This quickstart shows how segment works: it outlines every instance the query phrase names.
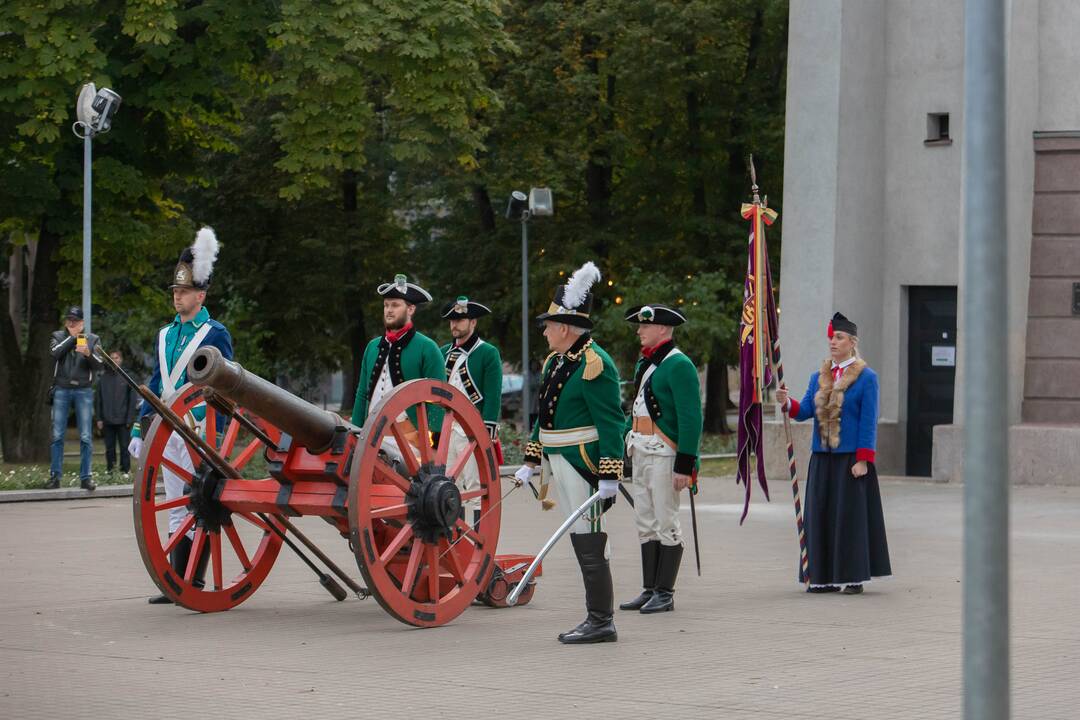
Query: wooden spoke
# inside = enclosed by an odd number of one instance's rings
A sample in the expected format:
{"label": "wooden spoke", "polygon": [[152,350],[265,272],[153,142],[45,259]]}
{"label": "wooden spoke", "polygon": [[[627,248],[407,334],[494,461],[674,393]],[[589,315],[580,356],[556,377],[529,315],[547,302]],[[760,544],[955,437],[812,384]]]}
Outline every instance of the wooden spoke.
{"label": "wooden spoke", "polygon": [[235,460],[229,462],[238,471],[248,464],[263,443],[256,438],[243,448]]}
{"label": "wooden spoke", "polygon": [[424,554],[425,544],[419,541],[414,541],[411,550],[405,574],[402,581],[402,591],[407,597],[411,597],[414,588],[416,583],[419,569]]}
{"label": "wooden spoke", "polygon": [[460,585],[464,585],[466,579],[464,570],[461,566],[460,559],[457,554],[452,548],[446,538],[440,538],[440,549],[441,553],[439,558],[442,563]]}
{"label": "wooden spoke", "polygon": [[210,534],[211,562],[213,568],[214,590],[220,590],[224,588],[223,577],[221,535],[218,531]]}
{"label": "wooden spoke", "polygon": [[166,457],[162,456],[161,459],[161,464],[170,471],[175,474],[183,480],[189,485],[192,483],[194,477],[192,472],[182,467]]}
{"label": "wooden spoke", "polygon": [[470,459],[477,446],[477,442],[472,439],[466,448],[455,460],[453,466],[447,469],[446,476],[452,479],[456,479]]}
{"label": "wooden spoke", "polygon": [[272,532],[269,526],[266,525],[261,519],[249,512],[233,513],[260,529],[264,532],[268,533]]}
{"label": "wooden spoke", "polygon": [[185,582],[192,583],[199,560],[205,546],[207,533],[204,528],[200,527],[196,529],[193,542],[184,576]]}
{"label": "wooden spoke", "polygon": [[232,418],[225,432],[224,438],[222,442],[220,453],[223,457],[228,458],[234,450],[236,441],[239,435],[240,423],[236,418]]}
{"label": "wooden spoke", "polygon": [[413,536],[413,527],[410,523],[403,526],[394,538],[383,551],[380,556],[380,561],[384,564],[388,563]]}
{"label": "wooden spoke", "polygon": [[488,489],[484,487],[461,493],[460,497],[462,503],[479,498],[485,497],[488,493]]}
{"label": "wooden spoke", "polygon": [[228,524],[223,527],[224,530],[242,567],[245,571],[249,571],[252,566],[250,559],[246,552],[235,526]]}
{"label": "wooden spoke", "polygon": [[403,517],[407,516],[408,504],[397,504],[376,509],[370,512],[371,519],[382,519]]}
{"label": "wooden spoke", "polygon": [[431,437],[430,426],[428,420],[428,412],[426,403],[420,403],[416,405],[418,439],[417,440],[422,464],[428,464],[433,461],[431,443]]}
{"label": "wooden spoke", "polygon": [[183,521],[175,533],[172,533],[169,539],[163,547],[163,550],[167,556],[174,549],[181,539],[192,527],[196,520],[195,515],[189,514]]}
{"label": "wooden spoke", "polygon": [[184,444],[192,464],[192,467],[198,468],[203,461],[202,458],[194,448],[185,440]]}
{"label": "wooden spoke", "polygon": [[392,484],[407,493],[410,488],[411,482],[402,476],[395,470],[381,461],[377,461],[374,466],[375,476],[384,481],[383,484]]}
{"label": "wooden spoke", "polygon": [[390,423],[390,428],[404,461],[407,471],[410,476],[416,476],[419,472],[419,465],[415,457],[412,452],[412,446],[395,420]]}
{"label": "wooden spoke", "polygon": [[469,525],[459,518],[455,526],[457,530],[477,546],[484,546],[484,538]]}
{"label": "wooden spoke", "polygon": [[160,512],[171,509],[188,505],[190,501],[190,495],[182,495],[180,497],[157,504],[153,507],[155,512]]}
{"label": "wooden spoke", "polygon": [[448,408],[444,413],[444,418],[440,433],[439,445],[436,454],[435,465],[446,467],[454,421],[454,415]]}
{"label": "wooden spoke", "polygon": [[207,404],[206,409],[205,438],[208,444],[213,447],[217,447],[217,438],[219,422],[219,414],[213,406]]}
{"label": "wooden spoke", "polygon": [[426,546],[427,564],[428,588],[429,602],[436,603],[439,599],[439,589],[440,567],[437,554],[437,546],[433,544]]}

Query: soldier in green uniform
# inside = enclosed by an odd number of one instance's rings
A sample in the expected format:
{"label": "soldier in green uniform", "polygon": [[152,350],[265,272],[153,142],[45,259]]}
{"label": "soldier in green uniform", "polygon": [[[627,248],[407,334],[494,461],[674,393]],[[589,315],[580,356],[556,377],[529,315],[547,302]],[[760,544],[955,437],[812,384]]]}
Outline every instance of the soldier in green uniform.
{"label": "soldier in green uniform", "polygon": [[[448,319],[453,342],[441,347],[447,382],[467,395],[480,413],[492,441],[498,443],[498,434],[502,386],[502,363],[500,353],[496,347],[480,338],[476,331],[477,319],[491,313],[489,308],[464,296],[460,296],[443,308],[442,317]],[[463,428],[455,422],[451,433],[447,464],[451,466],[470,443]],[[460,489],[464,492],[479,487],[479,472],[474,458],[468,462],[457,479]],[[472,500],[465,504],[473,509],[473,523],[478,522],[479,500]],[[497,460],[501,465],[501,454],[496,443]]]}
{"label": "soldier in green uniform", "polygon": [[635,370],[635,398],[631,415],[626,424],[626,453],[632,476],[636,523],[641,549],[644,591],[634,599],[619,606],[623,610],[636,610],[648,614],[674,610],[673,593],[683,551],[679,514],[681,491],[691,487],[697,464],[703,421],[698,373],[694,363],[674,344],[673,330],[687,320],[678,310],[655,304],[630,308],[624,319],[636,325],[643,352]]}
{"label": "soldier in green uniform", "polygon": [[[383,297],[383,306],[385,333],[369,341],[363,355],[351,422],[358,427],[363,426],[370,414],[394,387],[409,380],[424,378],[446,381],[443,359],[438,346],[432,339],[416,331],[411,321],[418,306],[431,300],[431,295],[418,285],[408,282],[406,276],[398,274],[393,282],[381,284],[376,291]],[[415,408],[411,408],[406,416],[398,418],[399,427],[415,449],[420,441],[429,441],[418,437]],[[392,437],[384,441],[382,449],[393,459],[400,460],[402,451]],[[432,428],[440,428],[442,423],[442,410],[436,406],[429,406],[428,419]],[[435,444],[439,441],[437,429],[430,441]]]}
{"label": "soldier in green uniform", "polygon": [[598,269],[591,261],[574,273],[567,285],[558,288],[549,309],[537,318],[544,325],[544,334],[552,351],[543,364],[539,394],[539,415],[526,448],[524,465],[515,475],[519,482],[527,481],[534,468],[542,463],[544,481],[552,477],[559,501],[569,514],[581,506],[598,487],[602,501],[571,527],[571,540],[584,580],[587,618],[574,629],[559,635],[558,641],[569,644],[617,641],[617,634],[613,619],[613,591],[602,514],[614,500],[622,472],[623,439],[625,419],[620,406],[619,374],[611,359],[588,333],[594,325],[589,315],[592,302],[591,285],[601,278]]}

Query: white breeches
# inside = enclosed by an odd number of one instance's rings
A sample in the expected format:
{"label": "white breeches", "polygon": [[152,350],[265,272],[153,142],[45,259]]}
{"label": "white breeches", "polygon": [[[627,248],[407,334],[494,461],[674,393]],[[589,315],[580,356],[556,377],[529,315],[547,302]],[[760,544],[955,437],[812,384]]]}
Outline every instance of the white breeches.
{"label": "white breeches", "polygon": [[635,502],[635,517],[640,543],[659,540],[662,545],[671,546],[682,544],[679,516],[681,493],[675,491],[673,483],[674,456],[650,454],[635,451],[632,458],[633,476],[633,495]]}

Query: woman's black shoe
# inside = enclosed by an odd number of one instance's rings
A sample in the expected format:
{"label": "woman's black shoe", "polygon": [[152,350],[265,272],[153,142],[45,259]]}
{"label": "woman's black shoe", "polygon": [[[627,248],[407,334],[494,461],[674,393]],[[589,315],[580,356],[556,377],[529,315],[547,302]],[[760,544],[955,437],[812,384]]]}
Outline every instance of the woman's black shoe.
{"label": "woman's black shoe", "polygon": [[854,595],[863,593],[863,586],[860,584],[849,584],[844,587],[842,592],[845,594]]}
{"label": "woman's black shoe", "polygon": [[812,586],[807,588],[806,593],[815,593],[815,594],[836,592],[840,591],[840,586],[828,585],[825,586]]}

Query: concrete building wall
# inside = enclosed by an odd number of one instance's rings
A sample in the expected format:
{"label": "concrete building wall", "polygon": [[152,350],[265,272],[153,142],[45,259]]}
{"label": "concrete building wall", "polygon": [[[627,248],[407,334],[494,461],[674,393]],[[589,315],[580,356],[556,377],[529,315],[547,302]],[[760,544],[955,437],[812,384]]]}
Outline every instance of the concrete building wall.
{"label": "concrete building wall", "polygon": [[[781,331],[790,386],[798,392],[824,355],[823,325],[834,309],[842,310],[860,324],[863,355],[880,372],[882,396],[879,452],[894,467],[878,467],[883,472],[902,472],[907,383],[907,288],[914,286],[956,286],[962,309],[963,91],[963,1],[791,0],[785,163],[784,245],[781,263]],[[1080,131],[1080,2],[1073,0],[1012,0],[1007,7],[1007,153],[1008,173],[1006,238],[1009,261],[1007,347],[1010,385],[1002,391],[1010,425],[1020,425],[1026,371],[1032,392],[1054,392],[1046,373],[1031,375],[1029,346],[1045,330],[1038,321],[1029,325],[1029,297],[1033,316],[1072,286],[1032,261],[1033,238],[1038,252],[1044,224],[1072,210],[1042,212],[1047,204],[1067,202],[1047,191],[1035,206],[1035,132]],[[958,478],[959,429],[955,424],[935,432],[935,476]],[[963,310],[958,317],[955,423],[962,423],[963,364],[979,360],[966,356]],[[927,143],[927,113],[949,113],[951,143]],[[1017,427],[1014,468],[1035,467],[1022,457],[1042,435]],[[1080,333],[1071,322],[1051,333],[1057,346],[1080,345]],[[1080,244],[1080,212],[1075,228],[1065,231]]]}

